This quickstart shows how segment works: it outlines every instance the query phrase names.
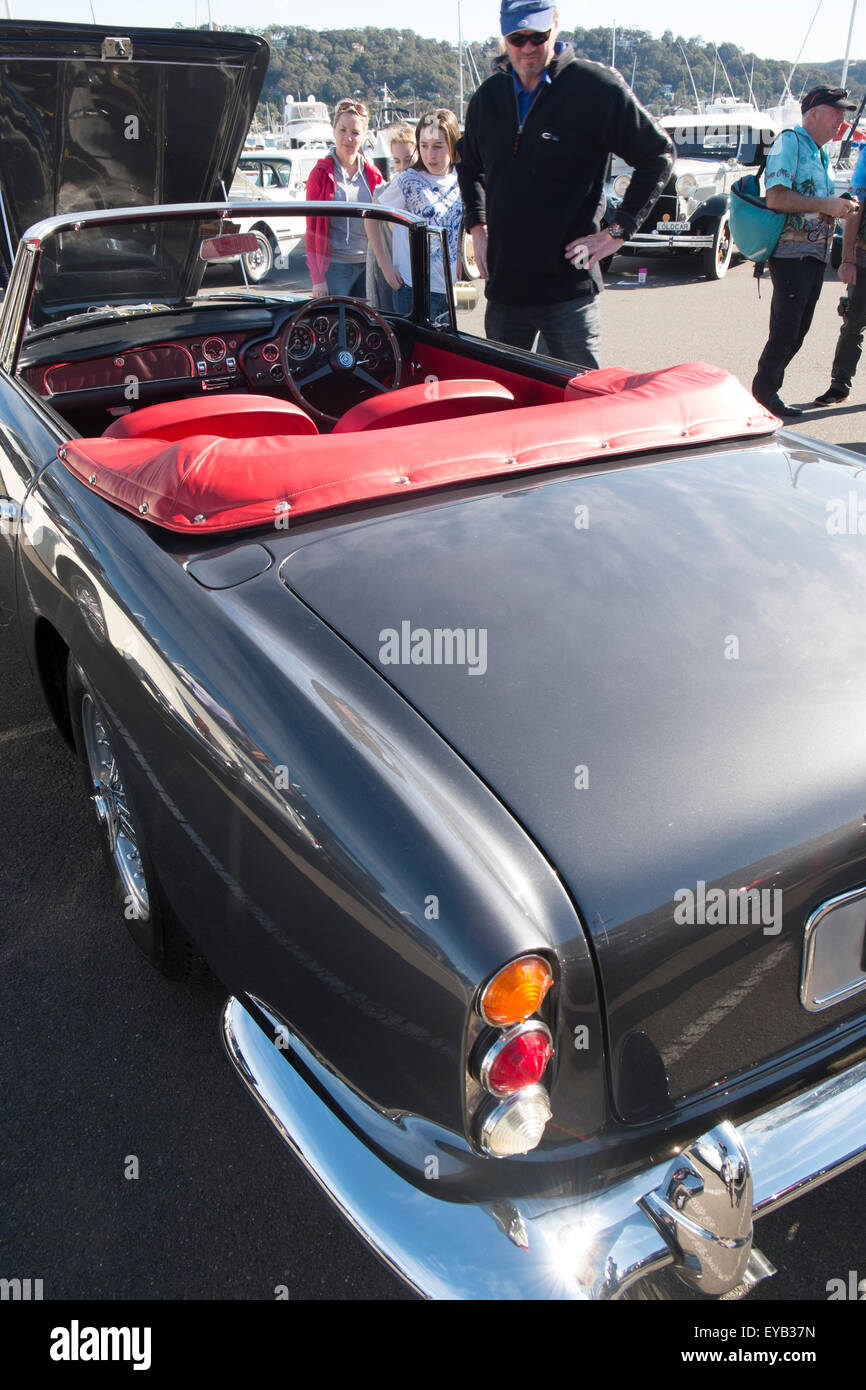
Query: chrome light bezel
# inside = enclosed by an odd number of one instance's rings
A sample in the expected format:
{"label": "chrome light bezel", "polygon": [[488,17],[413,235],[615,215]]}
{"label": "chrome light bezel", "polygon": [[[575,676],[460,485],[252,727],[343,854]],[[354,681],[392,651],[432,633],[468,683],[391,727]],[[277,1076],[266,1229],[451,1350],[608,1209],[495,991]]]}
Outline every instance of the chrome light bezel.
{"label": "chrome light bezel", "polygon": [[675,184],[675,189],[678,196],[685,199],[690,199],[694,197],[698,187],[698,181],[694,174],[688,173],[684,173],[677,178]]}

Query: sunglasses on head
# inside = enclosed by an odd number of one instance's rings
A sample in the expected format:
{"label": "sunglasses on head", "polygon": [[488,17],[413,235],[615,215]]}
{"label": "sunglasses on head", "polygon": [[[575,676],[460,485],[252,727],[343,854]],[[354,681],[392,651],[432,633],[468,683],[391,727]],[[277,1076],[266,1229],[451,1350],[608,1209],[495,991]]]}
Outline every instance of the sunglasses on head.
{"label": "sunglasses on head", "polygon": [[506,43],[514,47],[522,48],[529,44],[535,47],[540,47],[547,43],[550,37],[551,30],[541,33],[525,33],[519,31],[506,37]]}
{"label": "sunglasses on head", "polygon": [[336,111],[337,115],[349,113],[354,113],[366,119],[368,115],[367,107],[358,101],[358,103],[342,101],[337,105]]}

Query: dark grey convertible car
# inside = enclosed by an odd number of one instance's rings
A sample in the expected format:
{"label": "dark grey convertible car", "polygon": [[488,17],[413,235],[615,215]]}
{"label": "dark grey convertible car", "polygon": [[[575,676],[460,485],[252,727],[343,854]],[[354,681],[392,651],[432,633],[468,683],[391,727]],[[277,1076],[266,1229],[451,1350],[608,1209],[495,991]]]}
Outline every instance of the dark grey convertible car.
{"label": "dark grey convertible car", "polygon": [[[415,219],[341,205],[301,205],[308,258],[321,263],[346,217],[389,219],[411,247],[415,307],[403,318],[360,299],[315,298],[303,273],[266,298],[223,283],[249,249],[219,188],[231,176],[262,73],[263,45],[247,36],[84,32],[30,25],[1,35],[3,154],[30,160],[28,177],[2,180],[4,225],[22,231],[0,320],[0,587],[52,713],[79,759],[120,897],[118,919],[158,970],[185,977],[203,956],[227,988],[224,1046],[250,1094],[355,1227],[415,1290],[434,1297],[618,1299],[668,1265],[705,1294],[734,1292],[770,1271],[753,1242],[753,1220],[866,1155],[866,765],[862,460],[787,433],[726,373],[699,363],[641,376],[615,367],[586,375],[458,332],[442,242]],[[208,155],[178,190],[166,141],[179,70],[211,93]],[[430,290],[444,274],[449,311],[431,322]],[[152,161],[124,132],[150,130]]]}

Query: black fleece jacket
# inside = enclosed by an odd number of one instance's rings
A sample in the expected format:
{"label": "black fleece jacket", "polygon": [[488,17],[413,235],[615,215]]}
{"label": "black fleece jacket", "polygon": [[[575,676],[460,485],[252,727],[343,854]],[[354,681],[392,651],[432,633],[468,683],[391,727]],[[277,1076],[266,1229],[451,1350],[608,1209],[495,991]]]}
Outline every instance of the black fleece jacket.
{"label": "black fleece jacket", "polygon": [[469,229],[482,222],[489,226],[487,297],[506,304],[537,305],[557,303],[586,295],[601,285],[599,275],[577,270],[563,257],[566,243],[596,230],[608,155],[614,152],[634,168],[633,178],[617,217],[628,236],[643,222],[667,182],[673,163],[672,144],[614,70],[598,63],[577,59],[571,46],[566,44],[548,67],[551,83],[543,83],[521,129],[512,66],[504,57],[470,100],[456,167]]}

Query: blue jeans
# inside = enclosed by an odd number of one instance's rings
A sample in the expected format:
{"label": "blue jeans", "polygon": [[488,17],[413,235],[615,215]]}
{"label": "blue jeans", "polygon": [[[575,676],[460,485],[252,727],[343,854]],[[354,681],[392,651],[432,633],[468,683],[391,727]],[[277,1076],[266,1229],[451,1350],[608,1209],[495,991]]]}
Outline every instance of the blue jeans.
{"label": "blue jeans", "polygon": [[[404,283],[398,291],[392,291],[394,312],[405,315],[411,312],[413,301],[413,293],[412,286]],[[441,314],[447,312],[448,306],[447,297],[444,293],[430,292],[430,311],[431,319],[435,319]]]}
{"label": "blue jeans", "polygon": [[337,262],[331,261],[326,271],[326,281],[329,294],[339,296],[351,296],[366,299],[366,262]]}
{"label": "blue jeans", "polygon": [[582,368],[595,369],[600,366],[600,314],[597,294],[549,305],[533,306],[508,305],[492,300],[487,301],[485,317],[485,331],[487,338],[520,349],[531,350],[537,332],[544,340],[544,350],[555,358]]}

